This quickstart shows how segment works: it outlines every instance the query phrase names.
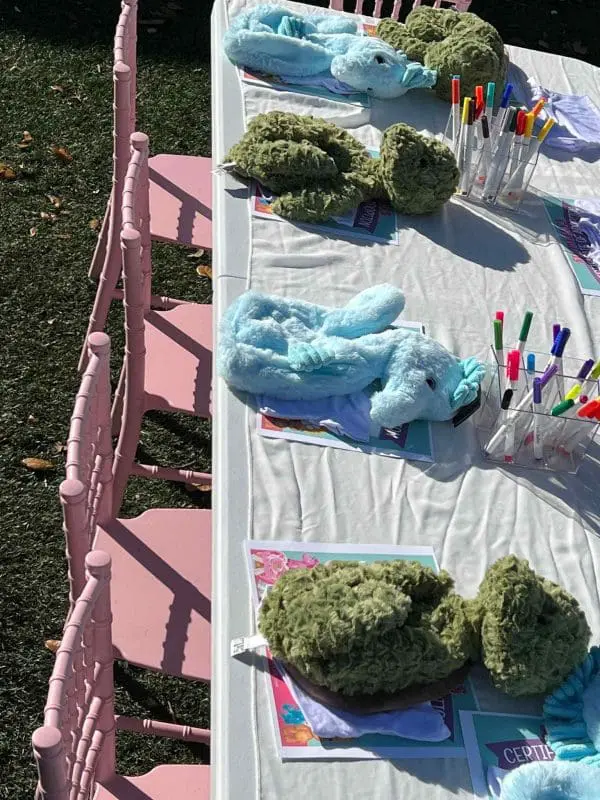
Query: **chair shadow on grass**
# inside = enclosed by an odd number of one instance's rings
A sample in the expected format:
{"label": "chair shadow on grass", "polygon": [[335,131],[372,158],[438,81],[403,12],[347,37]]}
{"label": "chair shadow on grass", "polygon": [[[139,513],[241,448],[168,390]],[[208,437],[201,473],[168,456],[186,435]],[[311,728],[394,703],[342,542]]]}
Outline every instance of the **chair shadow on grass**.
{"label": "chair shadow on grass", "polygon": [[[159,701],[153,693],[142,682],[135,673],[142,674],[147,671],[128,665],[124,667],[120,662],[114,661],[114,674],[115,684],[127,694],[128,698],[144,709],[144,713],[149,717],[158,721],[173,723],[178,722],[172,711]],[[180,740],[184,747],[195,757],[204,763],[208,763],[209,759],[210,748],[203,743]]]}

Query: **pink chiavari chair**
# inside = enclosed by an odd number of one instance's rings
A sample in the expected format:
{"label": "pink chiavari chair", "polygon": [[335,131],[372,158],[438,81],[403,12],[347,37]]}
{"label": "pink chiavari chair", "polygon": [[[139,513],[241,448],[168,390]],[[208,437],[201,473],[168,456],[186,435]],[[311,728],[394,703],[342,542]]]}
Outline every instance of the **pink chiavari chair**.
{"label": "pink chiavari chair", "polygon": [[[383,16],[383,10],[384,0],[355,0],[352,13],[370,16],[379,19]],[[433,8],[453,7],[458,11],[467,11],[471,3],[471,0],[435,0],[432,4]],[[391,19],[399,19],[402,6],[402,0],[394,0],[392,9],[390,15]],[[344,11],[344,0],[330,0],[329,8],[338,11]],[[423,0],[413,0],[412,7],[413,9],[423,5]]]}
{"label": "pink chiavari chair", "polygon": [[89,338],[89,359],[76,400],[67,445],[66,479],[60,487],[69,577],[71,610],[85,585],[85,556],[94,546],[109,553],[113,564],[113,639],[115,655],[134,664],[175,676],[210,681],[211,557],[211,511],[203,509],[152,509],[135,518],[118,520],[112,511],[113,490],[109,368],[110,340],[105,333],[94,333]]}
{"label": "pink chiavari chair", "polygon": [[106,552],[96,550],[87,554],[85,561],[86,573],[81,593],[74,600],[53,667],[42,726],[36,729],[31,739],[38,770],[37,800],[170,800],[175,797],[185,800],[207,800],[210,796],[210,767],[203,765],[161,765],[144,775],[134,778],[116,775],[116,729],[209,743],[211,731],[168,723],[114,716],[113,650],[111,636],[111,558]]}
{"label": "pink chiavari chair", "polygon": [[123,224],[121,239],[123,266],[126,347],[124,364],[113,407],[113,429],[120,428],[113,470],[113,512],[118,512],[129,475],[191,483],[211,482],[211,475],[186,470],[138,463],[135,458],[144,413],[151,410],[176,411],[203,418],[210,417],[210,397],[212,366],[212,305],[186,303],[167,311],[152,310],[150,306],[151,276],[151,245],[148,220],[148,137],[142,133],[134,133],[131,138],[131,155],[124,185],[122,214]]}
{"label": "pink chiavari chair", "polygon": [[[123,292],[116,288],[121,272],[120,236],[121,224],[121,201],[125,176],[129,158],[129,139],[136,127],[137,60],[136,55],[137,29],[137,0],[123,0],[114,38],[113,81],[113,165],[112,188],[89,273],[89,277],[100,280],[88,328],[88,334],[104,329],[112,299],[122,299]],[[212,163],[210,158],[167,154],[159,154],[149,159],[149,173],[150,234],[153,239],[207,249],[212,247]],[[151,296],[151,307],[165,309],[172,308],[184,301],[160,296]],[[80,373],[85,369],[86,349],[84,344],[79,364]]]}

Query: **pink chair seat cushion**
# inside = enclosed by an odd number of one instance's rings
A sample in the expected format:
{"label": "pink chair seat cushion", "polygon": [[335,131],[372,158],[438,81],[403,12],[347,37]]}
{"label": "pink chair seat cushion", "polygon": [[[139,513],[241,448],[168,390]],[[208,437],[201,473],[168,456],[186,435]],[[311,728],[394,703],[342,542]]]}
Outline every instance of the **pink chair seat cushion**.
{"label": "pink chair seat cushion", "polygon": [[160,154],[149,159],[150,199],[150,225],[152,238],[165,241],[206,249],[212,249],[212,162],[210,158],[165,154]]}
{"label": "pink chair seat cushion", "polygon": [[210,418],[210,392],[206,389],[211,386],[212,372],[212,306],[208,304],[183,304],[169,311],[150,311],[145,320],[145,409],[180,411],[204,418]]}
{"label": "pink chair seat cushion", "polygon": [[119,611],[113,617],[113,645],[116,656],[139,666],[162,671],[170,675],[209,681],[211,676],[210,622],[211,618],[211,511],[200,509],[152,509],[133,519],[117,519],[98,527],[93,547],[108,552],[112,559],[112,606]]}
{"label": "pink chair seat cushion", "polygon": [[99,786],[93,800],[176,800],[210,800],[210,767],[203,765],[161,765],[144,775],[136,777],[116,776],[103,786]]}

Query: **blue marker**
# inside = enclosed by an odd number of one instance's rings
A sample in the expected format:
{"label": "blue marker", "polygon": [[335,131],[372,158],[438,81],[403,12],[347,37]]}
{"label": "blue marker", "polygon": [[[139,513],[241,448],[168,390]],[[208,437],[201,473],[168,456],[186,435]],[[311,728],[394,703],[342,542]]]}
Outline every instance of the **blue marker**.
{"label": "blue marker", "polygon": [[509,105],[510,99],[513,89],[513,84],[507,83],[504,90],[499,106],[498,112],[494,121],[494,136],[496,136],[499,132],[503,130],[506,116]]}
{"label": "blue marker", "polygon": [[527,357],[527,364],[526,368],[528,373],[530,374],[534,374],[535,372],[535,361],[536,361],[534,353],[529,353]]}

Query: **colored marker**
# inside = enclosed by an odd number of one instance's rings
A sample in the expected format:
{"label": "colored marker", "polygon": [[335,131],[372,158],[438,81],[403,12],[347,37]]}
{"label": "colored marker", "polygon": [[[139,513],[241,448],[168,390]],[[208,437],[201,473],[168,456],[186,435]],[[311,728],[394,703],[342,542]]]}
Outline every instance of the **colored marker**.
{"label": "colored marker", "polygon": [[494,138],[500,134],[504,127],[506,115],[508,111],[511,96],[513,88],[512,84],[507,83],[504,90],[499,106],[498,112],[494,121],[493,130],[492,134]]}
{"label": "colored marker", "polygon": [[470,178],[471,174],[474,132],[474,121],[475,105],[472,98],[468,110],[466,134],[464,146],[464,151],[463,170],[461,174],[461,194],[464,196],[468,195],[470,188]]}
{"label": "colored marker", "polygon": [[551,416],[560,416],[563,414],[575,405],[575,401],[571,399],[565,399],[553,407],[551,411]]}
{"label": "colored marker", "polygon": [[484,185],[490,168],[492,157],[491,143],[489,127],[488,117],[485,113],[480,120],[480,124],[482,143],[482,154],[479,163],[479,167],[476,180],[479,185]]}
{"label": "colored marker", "polygon": [[514,459],[515,441],[515,422],[509,422],[506,427],[505,441],[504,458],[505,463],[513,463]]}
{"label": "colored marker", "polygon": [[538,116],[544,107],[546,103],[546,98],[541,97],[537,102],[530,113],[532,114],[534,119]]}
{"label": "colored marker", "polygon": [[456,157],[457,154],[461,125],[460,106],[460,76],[453,76],[451,84],[452,118],[452,132],[453,150]]}
{"label": "colored marker", "polygon": [[526,367],[528,374],[535,374],[535,367],[536,359],[534,353],[529,353],[527,356]]}
{"label": "colored marker", "polygon": [[561,325],[555,322],[552,326],[552,343],[554,343],[561,329]]}
{"label": "colored marker", "polygon": [[515,136],[511,157],[510,165],[508,169],[509,176],[513,174],[518,167],[520,163],[522,155],[522,151],[523,135],[525,130],[526,118],[526,110],[520,109],[517,113]]}
{"label": "colored marker", "polygon": [[478,119],[484,111],[485,107],[483,85],[477,85],[475,88],[475,115]]}
{"label": "colored marker", "polygon": [[464,158],[467,134],[466,130],[469,116],[469,111],[471,103],[471,97],[465,97],[463,103],[459,141],[456,157],[457,157],[457,165],[461,175],[460,182],[460,189],[462,189],[462,183],[464,171]]}
{"label": "colored marker", "polygon": [[509,177],[503,191],[503,195],[515,199],[520,199],[523,195],[525,179],[525,172],[528,166],[533,164],[538,154],[540,147],[555,123],[554,119],[550,118],[544,125],[537,137],[531,140],[527,152],[527,160],[522,160],[518,167]]}
{"label": "colored marker", "polygon": [[[525,411],[531,403],[533,398],[533,389],[531,389],[521,401],[515,409],[509,412],[508,421],[503,424],[488,443],[485,448],[486,452],[490,453],[497,445],[505,432],[508,422],[515,419],[519,412]],[[542,389],[546,386],[555,375],[558,368],[554,365],[547,369],[539,380]]]}
{"label": "colored marker", "polygon": [[524,351],[528,336],[533,316],[533,312],[529,311],[526,311],[518,339],[517,349],[520,355],[522,355]]}
{"label": "colored marker", "polygon": [[564,377],[562,373],[562,358],[565,347],[571,334],[570,328],[563,327],[556,338],[551,351],[553,365],[557,366],[557,378],[559,386],[559,391],[562,397],[565,393],[564,382]]}
{"label": "colored marker", "polygon": [[504,124],[499,134],[488,175],[484,187],[483,194],[486,201],[491,202],[495,200],[506,166],[509,155],[511,143],[514,137],[514,133],[516,124],[516,110],[513,108],[508,108]]}
{"label": "colored marker", "polygon": [[487,87],[486,95],[486,99],[485,114],[490,124],[493,120],[493,112],[495,93],[495,82],[488,82]]}
{"label": "colored marker", "polygon": [[493,324],[494,330],[494,347],[497,361],[499,368],[498,374],[499,374],[499,390],[502,395],[503,389],[502,369],[504,366],[503,337],[503,328],[501,320],[495,319]]}
{"label": "colored marker", "polygon": [[509,408],[514,392],[519,380],[520,360],[520,354],[518,350],[513,350],[509,352],[507,359],[507,384],[501,402],[501,408],[506,411]]}
{"label": "colored marker", "polygon": [[534,442],[533,446],[534,454],[534,458],[538,460],[542,459],[543,455],[542,423],[541,418],[543,412],[542,399],[542,383],[540,378],[535,378],[533,384],[533,394],[532,398],[533,402],[534,420]]}

